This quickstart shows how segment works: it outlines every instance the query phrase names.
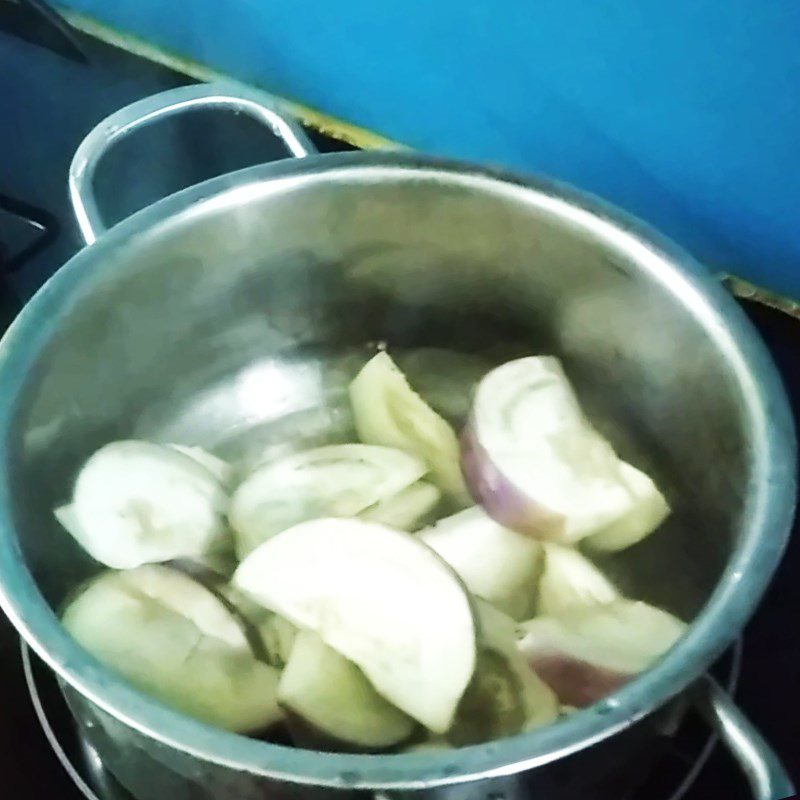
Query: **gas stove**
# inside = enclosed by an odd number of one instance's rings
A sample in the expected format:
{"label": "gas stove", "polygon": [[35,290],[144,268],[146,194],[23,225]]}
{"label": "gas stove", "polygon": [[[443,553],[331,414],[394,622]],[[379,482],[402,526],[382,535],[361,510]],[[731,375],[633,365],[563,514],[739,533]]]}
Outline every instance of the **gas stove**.
{"label": "gas stove", "polygon": [[[82,245],[67,198],[66,177],[71,156],[84,134],[107,114],[141,97],[191,82],[191,78],[72,31],[38,1],[11,3],[9,15],[0,8],[0,94],[5,112],[0,134],[0,331],[9,323],[19,306]],[[58,797],[62,800],[130,800],[87,743],[80,740],[53,675],[22,648],[11,626],[0,617],[0,679],[5,690],[0,725],[0,754],[7,797]],[[110,223],[165,195],[213,175],[282,157],[282,147],[252,121],[228,115],[203,118],[201,137],[195,120],[177,119],[145,131],[113,149],[97,174],[97,196]],[[716,667],[717,677],[736,693],[739,703],[796,775],[800,777],[800,717],[792,711],[800,708],[800,639],[794,635],[800,599],[800,538],[794,537],[775,581],[744,636]],[[675,730],[665,732],[663,747],[635,769],[627,767],[630,779],[582,800],[694,800],[722,797],[732,800],[749,797],[743,778],[700,721],[689,717]],[[800,319],[750,298],[740,300],[768,344],[784,376],[796,415],[800,415]],[[345,140],[311,129],[307,131],[321,152],[353,149]]]}

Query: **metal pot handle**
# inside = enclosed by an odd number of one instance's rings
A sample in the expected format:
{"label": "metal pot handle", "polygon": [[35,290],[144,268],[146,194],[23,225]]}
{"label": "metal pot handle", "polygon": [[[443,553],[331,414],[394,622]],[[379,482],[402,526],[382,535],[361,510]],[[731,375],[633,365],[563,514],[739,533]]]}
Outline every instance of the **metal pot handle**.
{"label": "metal pot handle", "polygon": [[258,91],[239,85],[215,83],[190,85],[166,91],[135,102],[108,116],[89,132],[76,150],[69,169],[69,194],[81,233],[87,245],[92,244],[105,229],[99,211],[93,189],[93,181],[95,170],[101,158],[113,144],[138,129],[165,118],[188,111],[197,110],[220,109],[248,115],[268,127],[285,145],[292,157],[304,157],[318,152],[296,121],[279,113],[270,97]]}
{"label": "metal pot handle", "polygon": [[795,796],[795,789],[789,776],[776,753],[737,707],[730,696],[707,674],[692,689],[693,699],[696,707],[714,729],[731,754],[736,760],[747,778],[754,800],[782,800]]}

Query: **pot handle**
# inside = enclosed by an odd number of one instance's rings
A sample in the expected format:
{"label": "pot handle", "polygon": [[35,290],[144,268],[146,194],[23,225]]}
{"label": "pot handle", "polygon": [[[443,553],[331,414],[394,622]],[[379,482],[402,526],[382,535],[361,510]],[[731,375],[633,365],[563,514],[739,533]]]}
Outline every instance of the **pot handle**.
{"label": "pot handle", "polygon": [[790,777],[775,752],[743,714],[730,697],[711,676],[706,675],[692,689],[693,699],[696,707],[714,729],[744,773],[750,786],[754,800],[782,800],[795,796],[795,790]]}
{"label": "pot handle", "polygon": [[87,245],[92,244],[105,229],[99,211],[93,189],[94,172],[101,158],[113,144],[138,129],[145,127],[158,120],[193,110],[220,109],[248,115],[268,127],[284,144],[292,157],[303,157],[316,153],[316,149],[298,123],[275,109],[273,100],[266,94],[240,85],[217,83],[190,85],[169,90],[137,101],[108,116],[88,133],[75,152],[69,170],[69,194],[80,231]]}

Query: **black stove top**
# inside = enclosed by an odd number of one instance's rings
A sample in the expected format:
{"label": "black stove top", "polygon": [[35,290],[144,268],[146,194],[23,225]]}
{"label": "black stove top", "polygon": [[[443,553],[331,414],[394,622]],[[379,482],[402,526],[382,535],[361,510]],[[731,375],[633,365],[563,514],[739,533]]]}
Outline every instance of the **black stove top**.
{"label": "black stove top", "polygon": [[[82,245],[68,203],[66,176],[71,156],[85,133],[104,116],[136,99],[189,82],[189,78],[55,25],[39,1],[17,0],[6,17],[0,8],[0,98],[5,113],[0,132],[0,331],[9,323],[16,308]],[[98,199],[110,223],[173,191],[216,174],[281,157],[283,148],[252,121],[227,115],[169,121],[121,143],[107,157],[97,175]],[[745,634],[743,647],[728,654],[718,668],[724,681],[738,677],[738,702],[794,772],[800,777],[800,642],[796,634],[800,594],[800,538],[794,537],[773,585]],[[62,800],[78,800],[85,796],[54,753],[30,695],[16,637],[10,625],[0,617],[0,684],[4,689],[0,726],[0,763],[3,767],[4,797],[58,797]],[[698,721],[689,720],[658,756],[632,800],[667,800],[681,794],[689,800],[748,798],[746,785],[726,753],[709,747],[708,731]],[[766,340],[784,376],[796,414],[800,419],[800,321],[772,308],[750,301],[741,301]],[[55,684],[34,660],[28,678],[35,677],[43,711],[64,751],[88,785],[99,779],[91,753],[80,747]],[[347,143],[311,130],[310,135],[321,151],[351,149]],[[103,800],[122,798],[109,783],[101,793]],[[143,179],[142,163],[148,163],[147,180]]]}

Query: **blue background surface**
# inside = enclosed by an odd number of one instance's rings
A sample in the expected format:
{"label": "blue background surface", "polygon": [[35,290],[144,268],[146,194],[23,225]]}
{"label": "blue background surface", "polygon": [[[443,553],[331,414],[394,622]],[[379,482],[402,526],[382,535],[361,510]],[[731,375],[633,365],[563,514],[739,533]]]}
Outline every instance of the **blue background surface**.
{"label": "blue background surface", "polygon": [[333,4],[319,0],[190,0],[67,0],[66,4],[116,28],[297,101],[422,150],[548,174],[587,188],[648,220],[711,264],[798,299],[800,292],[800,1],[786,0],[516,0],[475,2],[387,0]]}

